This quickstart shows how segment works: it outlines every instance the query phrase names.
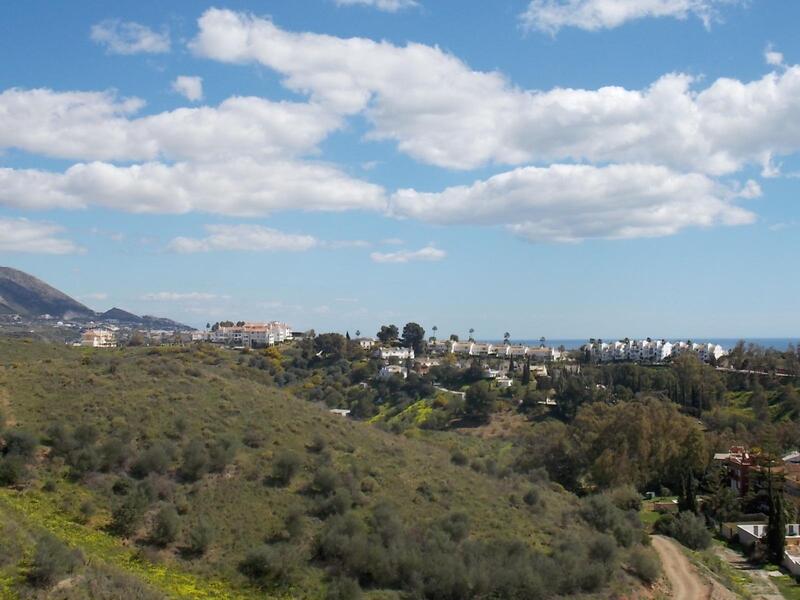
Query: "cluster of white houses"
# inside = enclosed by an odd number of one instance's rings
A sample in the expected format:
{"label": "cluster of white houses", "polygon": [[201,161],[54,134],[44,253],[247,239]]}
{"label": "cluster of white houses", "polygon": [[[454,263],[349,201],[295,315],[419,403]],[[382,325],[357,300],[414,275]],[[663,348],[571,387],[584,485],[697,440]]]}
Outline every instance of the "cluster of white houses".
{"label": "cluster of white houses", "polygon": [[726,354],[725,350],[719,344],[707,343],[677,342],[673,343],[665,340],[653,340],[649,338],[645,340],[632,340],[628,339],[609,343],[592,340],[583,349],[589,353],[591,360],[598,362],[628,361],[637,362],[661,362],[670,357],[674,357],[684,353],[694,353],[697,357],[706,362],[717,360]]}
{"label": "cluster of white houses", "polygon": [[[535,361],[546,362],[561,359],[561,352],[554,348],[543,346],[533,346],[509,344],[495,344],[486,342],[464,341],[446,341],[433,341],[428,343],[427,348],[428,354],[433,355],[453,354],[463,356],[471,356],[489,358],[530,358]],[[402,347],[378,347],[373,353],[386,361],[391,358],[403,360],[415,358],[414,349]],[[372,349],[377,343],[374,339],[368,338],[360,338],[356,340],[363,349]]]}
{"label": "cluster of white houses", "polygon": [[264,323],[243,323],[232,326],[220,326],[209,333],[207,338],[209,342],[236,346],[251,347],[263,347],[275,345],[292,339],[292,329],[288,324],[275,321]]}

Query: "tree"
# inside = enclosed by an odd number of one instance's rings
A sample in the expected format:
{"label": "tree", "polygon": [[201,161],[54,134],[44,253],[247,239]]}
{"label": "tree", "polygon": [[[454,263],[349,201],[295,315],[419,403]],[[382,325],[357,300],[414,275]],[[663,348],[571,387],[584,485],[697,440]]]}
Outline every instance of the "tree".
{"label": "tree", "polygon": [[325,333],[317,336],[314,340],[314,347],[316,351],[324,356],[337,360],[344,356],[347,345],[347,339],[340,334],[336,333]]}
{"label": "tree", "polygon": [[510,336],[511,334],[509,332],[505,332],[504,335],[504,343],[505,345],[509,345],[510,343]]}
{"label": "tree", "polygon": [[277,457],[273,465],[272,480],[281,485],[288,485],[299,470],[302,465],[302,458],[296,453],[289,450],[283,450]]}
{"label": "tree", "polygon": [[432,328],[433,334],[433,341],[435,342],[437,338],[438,326],[434,325]]}
{"label": "tree", "polygon": [[530,357],[528,357],[524,365],[521,380],[522,385],[526,386],[530,384],[531,379],[530,364]]}
{"label": "tree", "polygon": [[411,348],[413,348],[415,353],[421,353],[424,342],[425,330],[418,324],[414,322],[409,322],[404,326],[402,340],[404,346]]}
{"label": "tree", "polygon": [[388,344],[398,339],[399,335],[399,330],[397,326],[392,324],[393,325],[383,325],[380,330],[377,334],[377,338],[384,344]]}
{"label": "tree", "polygon": [[357,338],[361,336],[361,332],[358,328],[355,332],[355,334]]}
{"label": "tree", "polygon": [[766,542],[770,560],[775,564],[780,565],[783,561],[785,546],[786,517],[783,500],[783,493],[782,476],[777,482],[772,470],[774,459],[769,458],[767,473],[768,480],[767,485],[769,508]]}
{"label": "tree", "polygon": [[204,555],[213,540],[213,530],[210,524],[206,520],[202,520],[193,527],[189,533],[187,549],[192,554],[198,556]]}
{"label": "tree", "polygon": [[80,561],[80,553],[71,550],[58,539],[50,534],[45,534],[37,542],[31,566],[27,574],[28,581],[36,587],[44,588],[53,585],[57,580],[73,571]]}
{"label": "tree", "polygon": [[469,341],[474,341],[474,328],[470,328],[469,331]]}
{"label": "tree", "polygon": [[467,390],[465,399],[466,403],[466,411],[467,415],[474,418],[485,419],[493,412],[496,400],[496,393],[486,381],[481,381],[474,384]]}
{"label": "tree", "polygon": [[459,336],[456,334],[452,334],[449,336],[449,340],[453,342],[458,342],[459,340]]}
{"label": "tree", "polygon": [[183,459],[179,471],[181,477],[188,481],[198,481],[208,471],[209,455],[203,442],[198,439],[194,439],[183,449]]}

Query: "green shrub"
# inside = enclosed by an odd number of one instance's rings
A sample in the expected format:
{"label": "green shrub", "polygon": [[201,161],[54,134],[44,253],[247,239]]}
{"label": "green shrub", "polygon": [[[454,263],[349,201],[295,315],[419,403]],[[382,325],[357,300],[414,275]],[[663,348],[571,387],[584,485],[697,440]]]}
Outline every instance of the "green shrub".
{"label": "green shrub", "polygon": [[463,466],[467,465],[468,461],[468,457],[460,450],[455,450],[451,455],[451,462],[458,466]]}
{"label": "green shrub", "polygon": [[113,510],[110,530],[116,534],[125,537],[130,537],[135,533],[141,523],[143,517],[147,507],[148,501],[146,494],[139,487],[127,494],[119,506]]}
{"label": "green shrub", "polygon": [[207,522],[201,519],[189,532],[188,539],[187,549],[190,554],[198,556],[205,554],[213,540],[214,535],[212,526]]}
{"label": "green shrub", "polygon": [[28,459],[32,458],[38,445],[38,440],[36,436],[29,432],[22,430],[9,430],[4,433],[5,444],[4,455],[19,456]]}
{"label": "green shrub", "polygon": [[261,585],[290,582],[297,568],[297,558],[295,550],[286,544],[279,544],[274,546],[262,545],[250,551],[238,566],[239,571],[254,583]]}
{"label": "green shrub", "polygon": [[79,553],[71,550],[59,540],[50,534],[45,534],[37,542],[30,569],[27,574],[27,578],[30,584],[36,587],[43,588],[50,587],[60,578],[72,572],[81,561]]}
{"label": "green shrub", "polygon": [[630,567],[633,571],[644,583],[651,584],[655,582],[659,577],[661,573],[661,567],[659,559],[656,553],[653,549],[644,547],[636,547],[631,552],[629,560]]}
{"label": "green shrub", "polygon": [[12,456],[0,457],[0,486],[10,486],[15,485],[23,481],[27,476],[27,468],[24,458],[16,455],[10,455]]}
{"label": "green shrub", "polygon": [[180,520],[176,510],[173,506],[168,505],[161,508],[155,516],[150,537],[150,541],[155,544],[161,546],[165,546],[175,541],[179,532],[180,526]]}
{"label": "green shrub", "polygon": [[283,450],[277,455],[273,464],[272,476],[271,478],[274,483],[285,486],[289,484],[294,477],[299,471],[302,465],[302,458],[295,452],[288,450]]}
{"label": "green shrub", "polygon": [[362,597],[362,591],[357,581],[348,577],[342,577],[335,580],[329,585],[325,596],[326,600],[360,600]]}
{"label": "green shrub", "polygon": [[170,459],[165,447],[161,444],[154,444],[154,445],[140,453],[131,468],[131,473],[134,477],[143,478],[152,473],[162,474],[166,472],[170,463]]}
{"label": "green shrub", "polygon": [[655,529],[657,532],[674,538],[687,547],[694,550],[699,550],[704,549],[710,546],[712,539],[711,534],[706,527],[704,519],[690,512],[686,511],[678,514],[677,516],[667,515],[662,516],[655,524]]}
{"label": "green shrub", "polygon": [[193,482],[199,480],[208,471],[209,465],[209,455],[203,442],[195,439],[189,442],[182,452],[182,461],[179,470],[180,476],[187,481]]}

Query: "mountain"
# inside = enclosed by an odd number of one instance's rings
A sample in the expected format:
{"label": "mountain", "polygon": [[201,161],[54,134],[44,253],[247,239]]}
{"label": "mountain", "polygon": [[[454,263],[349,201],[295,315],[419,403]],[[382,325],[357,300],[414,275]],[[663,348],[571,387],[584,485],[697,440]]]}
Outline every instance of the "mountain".
{"label": "mountain", "polygon": [[103,322],[107,321],[134,326],[141,326],[153,329],[192,329],[187,326],[170,319],[151,316],[139,316],[117,307],[102,313],[98,313],[37,278],[18,270],[7,267],[0,267],[0,315],[16,314],[24,317],[35,318],[47,314],[60,319],[91,320]]}
{"label": "mountain", "polygon": [[18,314],[22,316],[34,317],[46,314],[60,318],[81,318],[94,316],[94,311],[70,297],[35,277],[18,270],[6,267],[0,267],[0,314]]}

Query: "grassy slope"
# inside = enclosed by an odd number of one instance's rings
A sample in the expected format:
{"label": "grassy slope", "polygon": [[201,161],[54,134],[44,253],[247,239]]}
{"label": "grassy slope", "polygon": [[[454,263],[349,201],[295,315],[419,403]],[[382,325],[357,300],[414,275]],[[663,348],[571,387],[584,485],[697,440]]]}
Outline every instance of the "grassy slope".
{"label": "grassy slope", "polygon": [[[546,547],[552,534],[562,531],[575,504],[571,496],[550,489],[543,494],[545,509],[533,516],[523,503],[510,501],[511,496],[521,497],[529,485],[521,479],[499,480],[451,464],[449,449],[428,442],[389,434],[365,423],[345,420],[259,380],[261,372],[236,364],[237,355],[226,350],[169,350],[155,354],[145,349],[88,352],[80,349],[0,339],[0,385],[12,417],[21,426],[41,434],[51,422],[92,422],[105,434],[128,427],[140,444],[174,435],[176,419],[185,421],[183,440],[198,436],[208,439],[229,433],[241,439],[246,430],[256,429],[267,442],[259,449],[240,448],[234,466],[221,475],[208,476],[196,484],[177,486],[176,495],[185,497],[190,509],[183,519],[188,526],[202,517],[216,525],[217,535],[210,554],[202,561],[185,561],[169,550],[160,552],[157,558],[177,570],[219,577],[230,583],[231,589],[243,589],[244,583],[234,567],[247,551],[280,530],[284,517],[296,506],[310,507],[310,500],[302,493],[319,458],[304,449],[317,434],[326,440],[334,464],[339,472],[352,471],[358,479],[370,478],[378,484],[368,496],[370,504],[380,499],[390,499],[407,523],[423,524],[455,510],[469,514],[474,537],[514,538]],[[276,450],[289,447],[303,454],[306,463],[303,473],[286,489],[263,485]],[[102,516],[109,511],[108,489],[110,481],[96,476],[89,487]],[[293,594],[320,589],[321,572],[308,566]],[[64,514],[75,509],[67,484],[59,484],[52,501],[65,507]],[[26,503],[40,495],[14,496],[14,506],[25,513]],[[29,510],[36,525],[52,529],[39,512]],[[311,536],[320,523],[312,519]]]}

